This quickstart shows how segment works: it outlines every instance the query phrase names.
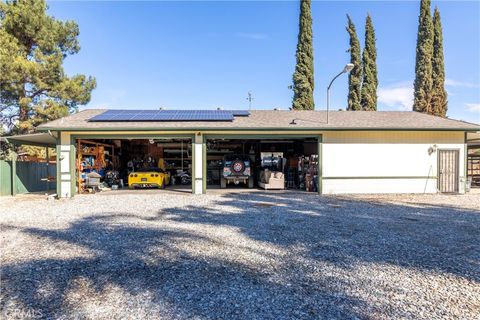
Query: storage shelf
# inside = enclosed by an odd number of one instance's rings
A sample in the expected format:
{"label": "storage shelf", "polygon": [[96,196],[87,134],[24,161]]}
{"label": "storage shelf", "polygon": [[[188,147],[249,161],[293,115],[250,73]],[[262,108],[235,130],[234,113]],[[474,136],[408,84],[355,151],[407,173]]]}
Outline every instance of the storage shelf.
{"label": "storage shelf", "polygon": [[[182,158],[162,158],[166,161],[182,161]],[[183,161],[187,161],[192,159],[189,157],[185,157],[184,156]]]}
{"label": "storage shelf", "polygon": [[207,154],[230,154],[234,153],[234,151],[226,150],[207,150]]}
{"label": "storage shelf", "polygon": [[[76,142],[76,146],[77,150],[75,168],[76,166],[76,175],[78,191],[80,193],[83,191],[84,179],[80,178],[84,170],[90,170],[95,169],[99,172],[102,168],[102,164],[107,157],[109,158],[114,155],[114,145],[94,141],[78,139]],[[93,157],[96,159],[94,165],[81,166],[81,162],[88,157]],[[107,148],[111,148],[111,152],[100,151],[100,147]],[[89,152],[83,152],[84,146],[88,148]],[[95,152],[91,152],[92,148],[94,148]],[[83,167],[83,171],[79,169]]]}

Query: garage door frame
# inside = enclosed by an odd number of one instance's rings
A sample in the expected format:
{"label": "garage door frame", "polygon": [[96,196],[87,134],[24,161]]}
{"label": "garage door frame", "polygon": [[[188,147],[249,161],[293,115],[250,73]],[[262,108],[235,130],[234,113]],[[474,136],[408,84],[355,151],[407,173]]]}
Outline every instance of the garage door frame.
{"label": "garage door frame", "polygon": [[202,172],[203,170],[202,177],[203,175],[202,193],[205,194],[207,189],[207,183],[206,179],[207,173],[207,156],[206,143],[208,139],[237,139],[241,140],[260,139],[268,140],[285,139],[293,139],[312,138],[317,140],[317,150],[319,158],[318,163],[318,184],[317,186],[318,194],[322,194],[323,177],[322,168],[322,156],[323,134],[295,134],[289,133],[267,134],[250,134],[246,133],[242,134],[227,134],[211,133],[209,134],[203,134],[203,140],[202,147],[203,155]]}
{"label": "garage door frame", "polygon": [[72,179],[71,195],[73,196],[77,194],[76,189],[77,179],[75,162],[76,156],[76,143],[75,143],[77,139],[117,139],[121,140],[136,139],[183,139],[187,138],[191,140],[192,148],[192,181],[191,185],[192,193],[195,194],[195,178],[194,180],[195,174],[194,162],[196,156],[193,144],[195,143],[195,133],[189,134],[115,134],[107,133],[105,134],[72,134],[70,137],[71,150],[70,161],[70,172]]}

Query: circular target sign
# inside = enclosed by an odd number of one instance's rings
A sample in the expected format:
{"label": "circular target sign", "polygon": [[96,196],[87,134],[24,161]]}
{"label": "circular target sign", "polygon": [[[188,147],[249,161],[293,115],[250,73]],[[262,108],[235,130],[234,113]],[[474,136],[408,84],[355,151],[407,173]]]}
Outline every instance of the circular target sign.
{"label": "circular target sign", "polygon": [[244,169],[244,165],[243,162],[238,161],[234,163],[233,163],[232,167],[234,171],[238,173],[242,171]]}

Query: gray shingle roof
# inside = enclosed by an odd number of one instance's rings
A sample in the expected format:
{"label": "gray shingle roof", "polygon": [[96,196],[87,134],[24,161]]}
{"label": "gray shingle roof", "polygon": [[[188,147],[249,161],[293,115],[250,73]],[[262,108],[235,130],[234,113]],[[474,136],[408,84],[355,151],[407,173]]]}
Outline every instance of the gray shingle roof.
{"label": "gray shingle roof", "polygon": [[[326,124],[326,111],[299,111],[265,110],[252,110],[249,117],[235,117],[234,121],[186,121],[150,122],[88,122],[90,118],[105,111],[104,109],[88,109],[72,115],[43,124],[37,128],[40,130],[163,130],[190,129],[194,130],[205,129],[224,129],[231,130],[235,129],[286,130],[304,129],[329,130],[370,130],[394,129],[401,130],[445,130],[480,131],[480,125],[451,119],[442,118],[415,112],[373,111],[358,111],[354,112],[344,111],[329,111],[329,123]],[[294,119],[295,124],[291,124]]]}

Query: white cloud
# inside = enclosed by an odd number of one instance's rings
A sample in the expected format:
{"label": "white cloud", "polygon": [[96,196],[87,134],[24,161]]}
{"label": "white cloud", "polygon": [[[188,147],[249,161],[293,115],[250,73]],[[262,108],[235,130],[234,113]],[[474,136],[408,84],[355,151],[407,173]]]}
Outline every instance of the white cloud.
{"label": "white cloud", "polygon": [[263,33],[248,33],[240,32],[236,34],[237,37],[254,40],[264,40],[268,39],[268,35]]}
{"label": "white cloud", "polygon": [[378,102],[382,103],[387,106],[394,109],[399,110],[403,110],[407,111],[412,109],[413,101],[413,85],[402,82],[383,88],[379,88],[377,92],[378,96]]}
{"label": "white cloud", "polygon": [[467,111],[476,113],[480,113],[480,103],[466,103],[465,106]]}
{"label": "white cloud", "polygon": [[453,79],[448,79],[448,77],[445,81],[445,85],[447,86],[454,87],[460,87],[471,88],[475,88],[480,87],[480,84],[471,83],[467,82],[458,81]]}

